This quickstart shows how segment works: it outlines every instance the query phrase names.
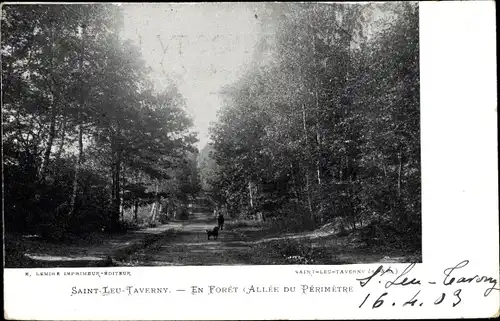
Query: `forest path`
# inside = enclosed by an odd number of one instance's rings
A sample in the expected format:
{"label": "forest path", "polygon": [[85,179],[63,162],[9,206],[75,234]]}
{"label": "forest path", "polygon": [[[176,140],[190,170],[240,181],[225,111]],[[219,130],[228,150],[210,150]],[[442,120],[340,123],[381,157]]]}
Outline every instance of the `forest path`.
{"label": "forest path", "polygon": [[[405,262],[410,259],[397,251],[386,252],[375,250],[358,249],[350,237],[339,237],[331,230],[317,230],[308,232],[285,234],[256,227],[245,227],[220,230],[218,238],[208,240],[206,230],[212,230],[217,224],[216,219],[209,207],[203,205],[203,200],[198,199],[188,220],[184,222],[171,233],[164,235],[152,243],[139,249],[129,256],[120,264],[134,266],[205,265],[254,265],[283,264],[301,264],[305,262],[295,262],[293,256],[308,256],[314,259],[314,264],[390,263],[399,263]],[[230,219],[226,218],[225,224],[230,223]]]}
{"label": "forest path", "polygon": [[397,251],[359,248],[358,243],[352,236],[337,236],[333,230],[323,228],[313,231],[298,233],[283,233],[252,224],[242,225],[227,218],[225,223],[234,223],[229,228],[219,231],[218,239],[208,240],[206,230],[211,230],[218,224],[211,209],[201,197],[192,206],[191,214],[186,221],[175,220],[159,226],[135,231],[130,231],[122,235],[99,237],[97,243],[84,241],[79,244],[53,244],[34,239],[25,239],[18,245],[10,246],[21,250],[23,257],[12,257],[7,267],[67,267],[116,266],[233,265],[305,264],[319,264],[398,263],[408,262],[412,259]]}
{"label": "forest path", "polygon": [[[173,234],[165,236],[153,244],[142,249],[130,256],[127,264],[146,266],[191,265],[236,265],[249,264],[248,258],[252,253],[252,244],[244,241],[240,238],[238,234],[224,229],[220,231],[217,240],[212,237],[208,241],[206,230],[211,230],[218,224],[209,206],[203,205],[203,199],[199,197],[193,206],[192,213],[187,221],[182,223],[182,226],[177,228]],[[226,223],[231,220],[226,218]]]}
{"label": "forest path", "polygon": [[206,230],[215,227],[217,223],[212,211],[207,205],[203,205],[203,199],[199,199],[193,206],[192,213],[187,221],[175,220],[155,227],[132,231],[119,235],[97,235],[89,239],[82,239],[75,243],[50,243],[37,238],[25,237],[11,237],[12,249],[16,250],[14,254],[8,256],[8,267],[78,267],[113,266],[153,266],[184,265],[233,265],[252,264],[251,258],[253,249],[251,240],[256,238],[242,237],[241,233],[223,230],[219,232],[218,240],[208,240]]}

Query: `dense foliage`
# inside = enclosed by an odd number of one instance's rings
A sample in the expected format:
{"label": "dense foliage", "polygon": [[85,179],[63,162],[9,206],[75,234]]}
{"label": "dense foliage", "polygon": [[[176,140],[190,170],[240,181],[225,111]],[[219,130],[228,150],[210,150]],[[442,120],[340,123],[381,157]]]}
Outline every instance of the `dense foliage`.
{"label": "dense foliage", "polygon": [[1,37],[2,65],[2,107],[5,226],[8,231],[28,231],[58,239],[69,234],[103,229],[116,230],[120,228],[124,209],[137,207],[147,204],[153,204],[152,213],[156,213],[162,202],[184,204],[189,200],[185,198],[198,190],[196,173],[193,169],[196,150],[194,134],[189,131],[193,123],[185,111],[183,98],[174,86],[164,88],[163,92],[155,92],[148,76],[148,70],[138,48],[120,37],[123,17],[118,6],[111,4],[96,5],[2,5]]}
{"label": "dense foliage", "polygon": [[418,6],[414,3],[398,3],[372,4],[270,4],[268,14],[278,18],[273,30],[259,44],[268,59],[257,59],[240,81],[225,89],[225,104],[212,131],[211,162],[206,160],[202,164],[202,183],[216,201],[228,205],[230,215],[237,217],[261,217],[265,220],[285,222],[286,226],[301,229],[312,229],[332,221],[339,221],[348,228],[355,228],[366,222],[388,222],[402,230],[419,230],[421,214],[420,166],[419,53],[419,33]]}

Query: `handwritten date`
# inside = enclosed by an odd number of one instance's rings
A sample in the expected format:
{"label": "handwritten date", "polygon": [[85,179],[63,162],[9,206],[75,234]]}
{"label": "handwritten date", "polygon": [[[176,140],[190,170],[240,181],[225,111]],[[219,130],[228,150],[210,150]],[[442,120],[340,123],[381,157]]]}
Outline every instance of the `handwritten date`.
{"label": "handwritten date", "polygon": [[[402,303],[402,306],[416,306],[423,307],[424,302],[419,299],[419,295],[421,291],[419,290],[412,298]],[[372,305],[372,310],[380,307],[387,301],[389,292],[384,292],[374,301]],[[462,297],[461,299],[460,295],[463,290],[459,289],[453,292],[453,299],[452,306],[455,307],[462,302]],[[442,293],[434,302],[434,305],[439,305],[444,302],[446,297],[446,293]],[[359,308],[363,307],[363,306],[367,301],[371,295],[370,292],[359,306]],[[396,302],[392,302],[392,306],[396,306]]]}

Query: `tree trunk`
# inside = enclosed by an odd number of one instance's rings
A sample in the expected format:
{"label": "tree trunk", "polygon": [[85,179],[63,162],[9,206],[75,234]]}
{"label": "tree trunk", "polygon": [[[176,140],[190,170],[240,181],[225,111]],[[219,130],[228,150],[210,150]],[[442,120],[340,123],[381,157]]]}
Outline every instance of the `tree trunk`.
{"label": "tree trunk", "polygon": [[138,199],[135,199],[134,204],[134,219],[135,223],[138,223]]}
{"label": "tree trunk", "polygon": [[309,216],[308,218],[313,229],[314,229],[314,219],[313,212],[311,195],[310,190],[310,185],[308,172],[306,169],[306,173],[305,177],[306,181],[306,186],[307,200],[308,204]]}
{"label": "tree trunk", "polygon": [[[319,89],[319,80],[317,74],[314,75],[315,87],[314,93],[315,99],[315,107],[316,129],[317,151],[317,159],[316,163],[317,177],[318,184],[321,191],[321,147],[320,130],[321,126],[320,123],[321,121],[319,113],[320,109],[318,87]],[[315,60],[315,66],[317,66],[316,59],[316,45],[315,36],[310,39],[312,40],[313,56]]]}
{"label": "tree trunk", "polygon": [[162,216],[162,209],[163,207],[161,201],[157,204],[159,204],[158,207],[157,215],[160,220],[161,220]]}
{"label": "tree trunk", "polygon": [[61,124],[59,130],[61,133],[61,141],[60,141],[56,156],[56,159],[59,160],[61,156],[64,146],[65,142],[66,122],[66,118],[63,114],[63,120],[62,118]]}
{"label": "tree trunk", "polygon": [[115,173],[116,151],[114,133],[111,133],[110,137],[111,147],[111,160],[110,169],[111,179],[109,204],[110,214],[112,213],[114,204],[115,196],[115,177],[116,177]]}
{"label": "tree trunk", "polygon": [[171,207],[170,209],[168,198],[165,205],[165,215],[167,219],[170,219],[171,217]]}
{"label": "tree trunk", "polygon": [[[51,152],[56,132],[56,124],[57,112],[58,96],[59,96],[55,87],[58,84],[51,84],[52,79],[48,79],[49,88],[51,93],[50,102],[51,100],[50,107],[51,113],[47,145],[45,149],[44,154],[40,168],[39,177],[40,182],[44,183],[45,179],[45,173],[49,163],[50,157]],[[50,35],[51,39],[50,48],[50,63],[52,70],[49,72],[55,72],[54,65],[54,56],[53,52],[54,42],[54,22],[52,21],[51,31]]]}
{"label": "tree trunk", "polygon": [[316,132],[317,146],[317,160],[316,164],[317,174],[317,180],[318,184],[320,187],[320,189],[322,185],[321,174],[321,163],[322,163],[321,159],[322,155],[321,148],[321,144],[319,131],[318,128]]}
{"label": "tree trunk", "polygon": [[384,173],[384,179],[386,186],[388,182],[388,179],[386,167],[384,162],[382,162],[382,165]]}
{"label": "tree trunk", "polygon": [[158,187],[158,183],[156,180],[155,195],[155,201],[152,206],[151,209],[150,216],[150,220],[152,224],[156,218],[157,211],[158,195],[158,191],[159,185]]}
{"label": "tree trunk", "polygon": [[401,180],[402,162],[402,157],[401,152],[399,152],[398,157],[399,161],[398,174],[398,196],[401,196]]}
{"label": "tree trunk", "polygon": [[123,187],[125,183],[125,172],[123,166],[121,166],[121,181],[120,206],[120,216],[123,221],[124,215],[124,189]]}
{"label": "tree trunk", "polygon": [[76,205],[76,201],[78,188],[78,182],[81,169],[82,160],[83,156],[83,127],[81,123],[81,121],[79,121],[78,130],[78,142],[79,150],[75,167],[75,173],[73,183],[72,194],[70,204],[70,216],[74,214]]}
{"label": "tree trunk", "polygon": [[56,132],[56,124],[55,126],[56,120],[57,112],[55,104],[56,98],[53,98],[51,109],[51,113],[50,122],[47,145],[45,149],[43,158],[39,174],[39,178],[41,182],[45,182],[45,173],[48,166],[52,147]]}
{"label": "tree trunk", "polygon": [[82,33],[82,41],[81,48],[82,48],[79,59],[80,83],[81,92],[80,93],[80,102],[78,108],[77,114],[78,130],[78,138],[79,150],[75,167],[75,173],[73,183],[73,187],[71,199],[70,204],[70,216],[74,215],[76,204],[77,193],[78,185],[78,181],[80,173],[82,160],[83,156],[83,128],[82,111],[84,108],[84,100],[85,100],[83,87],[84,83],[83,71],[84,49],[85,32],[85,28],[83,28]]}
{"label": "tree trunk", "polygon": [[322,180],[322,154],[321,139],[319,131],[319,124],[316,129],[317,149],[317,156],[316,169],[317,179],[319,194],[319,208],[317,212],[317,215],[319,219],[321,226],[324,222],[324,213],[323,209],[324,205],[324,195]]}
{"label": "tree trunk", "polygon": [[351,185],[348,190],[349,199],[351,216],[351,222],[354,232],[356,229],[356,219],[357,217],[353,200],[353,195],[354,193],[352,185],[352,177],[351,180]]}
{"label": "tree trunk", "polygon": [[[312,225],[312,228],[314,228],[314,220],[312,204],[310,188],[309,166],[308,161],[305,167],[305,169],[306,194],[308,205],[309,215],[307,218],[307,225]],[[306,115],[305,106],[306,105],[302,104],[302,114],[303,126],[305,142],[306,151],[310,150],[309,149],[309,144],[307,128],[306,121]],[[309,157],[309,152],[306,156],[306,159],[310,158]]]}
{"label": "tree trunk", "polygon": [[121,154],[120,150],[116,150],[115,155],[116,158],[114,164],[113,193],[114,198],[113,201],[112,216],[112,220],[114,224],[118,224],[120,216],[120,208],[121,204],[120,193],[120,180],[121,158]]}
{"label": "tree trunk", "polygon": [[155,212],[156,206],[156,202],[154,202],[151,206],[150,217],[150,221],[151,223],[154,222],[155,218]]}
{"label": "tree trunk", "polygon": [[121,204],[120,192],[121,152],[119,142],[117,138],[119,132],[112,131],[110,141],[111,139],[111,154],[112,158],[111,165],[111,177],[110,200],[110,222],[113,229],[117,228],[120,220]]}
{"label": "tree trunk", "polygon": [[254,207],[253,199],[252,188],[252,184],[250,180],[248,183],[249,196],[249,200],[251,209],[255,208]]}

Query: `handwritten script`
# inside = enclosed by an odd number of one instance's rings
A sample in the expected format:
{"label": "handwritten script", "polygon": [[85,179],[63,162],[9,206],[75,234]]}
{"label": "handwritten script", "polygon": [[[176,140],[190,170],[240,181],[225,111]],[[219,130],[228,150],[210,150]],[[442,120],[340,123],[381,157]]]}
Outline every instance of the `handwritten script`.
{"label": "handwritten script", "polygon": [[[492,277],[473,273],[466,275],[460,271],[469,264],[469,260],[463,260],[463,261],[451,267],[444,269],[439,283],[435,281],[423,281],[412,275],[412,271],[415,267],[417,263],[411,263],[400,273],[395,272],[391,267],[385,268],[381,265],[367,277],[356,279],[362,287],[375,282],[381,283],[384,282],[384,288],[388,291],[381,294],[373,303],[372,308],[378,308],[384,304],[383,297],[387,301],[388,292],[391,287],[414,287],[418,290],[413,297],[403,303],[403,306],[414,306],[416,305],[421,306],[425,303],[419,300],[419,295],[421,292],[423,284],[437,285],[441,283],[446,288],[443,292],[437,296],[434,305],[438,305],[444,302],[447,295],[447,289],[451,286],[463,286],[452,293],[453,302],[451,306],[455,307],[462,302],[461,294],[464,287],[470,284],[486,284],[486,288],[483,294],[486,298],[494,291],[498,291],[498,280]],[[371,295],[370,292],[364,299],[359,308],[365,304]],[[392,306],[397,304],[393,301]]]}

